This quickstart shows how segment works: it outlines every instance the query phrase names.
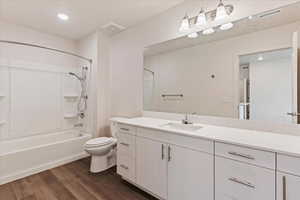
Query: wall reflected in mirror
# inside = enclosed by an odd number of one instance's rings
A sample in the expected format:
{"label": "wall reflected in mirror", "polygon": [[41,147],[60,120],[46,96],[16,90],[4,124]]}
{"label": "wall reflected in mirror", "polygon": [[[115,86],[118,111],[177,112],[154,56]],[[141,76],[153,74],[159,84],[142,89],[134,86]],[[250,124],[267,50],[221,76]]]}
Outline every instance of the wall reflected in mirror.
{"label": "wall reflected in mirror", "polygon": [[210,35],[201,35],[195,39],[183,37],[157,44],[147,47],[144,53],[144,110],[151,111],[181,113],[195,113],[202,115],[234,118],[244,120],[272,121],[278,123],[298,123],[298,64],[297,60],[299,43],[297,37],[300,30],[300,2],[291,5],[262,13],[235,22],[235,27],[227,31],[218,31]]}

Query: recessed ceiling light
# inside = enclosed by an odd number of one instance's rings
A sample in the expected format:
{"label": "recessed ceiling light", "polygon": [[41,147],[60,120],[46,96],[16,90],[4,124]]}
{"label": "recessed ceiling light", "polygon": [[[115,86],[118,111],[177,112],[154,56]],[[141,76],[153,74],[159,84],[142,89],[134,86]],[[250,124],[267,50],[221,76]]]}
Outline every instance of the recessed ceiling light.
{"label": "recessed ceiling light", "polygon": [[251,15],[247,17],[249,18],[247,19],[252,20],[253,18],[253,16]]}
{"label": "recessed ceiling light", "polygon": [[228,30],[232,28],[233,28],[234,24],[230,22],[231,23],[227,23],[220,26],[220,29],[223,30]]}
{"label": "recessed ceiling light", "polygon": [[63,13],[59,13],[58,15],[57,13],[57,17],[62,20],[65,21],[69,20],[69,16]]}
{"label": "recessed ceiling light", "polygon": [[210,29],[207,29],[202,32],[204,35],[208,35],[213,33],[216,31],[212,28],[208,28]]}
{"label": "recessed ceiling light", "polygon": [[257,60],[259,61],[263,61],[264,59],[265,58],[261,55],[260,55]]}
{"label": "recessed ceiling light", "polygon": [[197,38],[198,37],[198,33],[197,32],[193,32],[193,33],[188,34],[188,38]]}

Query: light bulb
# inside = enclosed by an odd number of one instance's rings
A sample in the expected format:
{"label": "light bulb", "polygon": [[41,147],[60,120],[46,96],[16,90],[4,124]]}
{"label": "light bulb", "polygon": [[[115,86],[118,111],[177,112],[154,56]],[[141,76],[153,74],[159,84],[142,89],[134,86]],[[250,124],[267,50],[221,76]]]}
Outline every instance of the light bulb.
{"label": "light bulb", "polygon": [[182,19],[181,25],[179,31],[182,32],[189,31],[190,27],[189,19],[188,15],[184,15],[186,16]]}
{"label": "light bulb", "polygon": [[188,38],[197,38],[199,36],[197,32],[193,32],[193,33],[188,34]]}
{"label": "light bulb", "polygon": [[203,26],[207,24],[206,14],[205,13],[203,9],[202,8],[197,18],[196,25],[197,26]]}
{"label": "light bulb", "polygon": [[210,29],[207,29],[202,32],[204,35],[208,35],[213,33],[216,31],[212,28],[208,28]]}
{"label": "light bulb", "polygon": [[228,15],[225,7],[222,1],[223,0],[220,0],[220,2],[217,8],[216,12],[216,16],[215,20],[221,20],[227,17]]}
{"label": "light bulb", "polygon": [[224,24],[220,26],[220,29],[223,30],[228,30],[232,28],[233,28],[234,24],[230,22],[225,24]]}

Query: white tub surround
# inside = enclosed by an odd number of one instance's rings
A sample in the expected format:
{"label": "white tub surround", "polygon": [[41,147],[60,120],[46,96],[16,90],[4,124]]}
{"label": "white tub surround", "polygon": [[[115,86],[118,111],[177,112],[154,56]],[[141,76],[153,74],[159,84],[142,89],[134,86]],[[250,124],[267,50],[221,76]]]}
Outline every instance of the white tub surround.
{"label": "white tub surround", "polygon": [[207,200],[213,200],[237,199],[255,200],[253,199],[275,200],[277,195],[277,200],[285,200],[287,196],[292,200],[296,200],[300,193],[297,188],[300,187],[300,136],[283,135],[265,132],[247,130],[202,124],[194,124],[203,127],[195,131],[189,131],[171,128],[165,124],[177,122],[168,120],[141,117],[139,118],[113,118],[112,121],[118,124],[118,144],[117,169],[119,174],[126,180],[161,199],[177,200],[182,199],[195,199],[200,196]]}
{"label": "white tub surround", "polygon": [[75,131],[67,131],[64,132],[39,136],[35,136],[19,139],[1,141],[0,148],[0,185],[49,169],[61,165],[83,158],[88,156],[83,147],[84,143],[91,138],[91,134],[82,133]]}

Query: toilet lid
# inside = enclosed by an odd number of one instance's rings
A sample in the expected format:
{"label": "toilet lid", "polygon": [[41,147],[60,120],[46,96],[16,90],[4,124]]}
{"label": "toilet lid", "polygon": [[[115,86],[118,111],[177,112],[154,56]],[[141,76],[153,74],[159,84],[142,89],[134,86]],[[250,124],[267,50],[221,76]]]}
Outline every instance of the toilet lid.
{"label": "toilet lid", "polygon": [[86,142],[85,146],[90,147],[99,146],[103,146],[109,144],[110,144],[114,141],[113,138],[109,137],[98,137],[100,138],[95,138],[90,140]]}

